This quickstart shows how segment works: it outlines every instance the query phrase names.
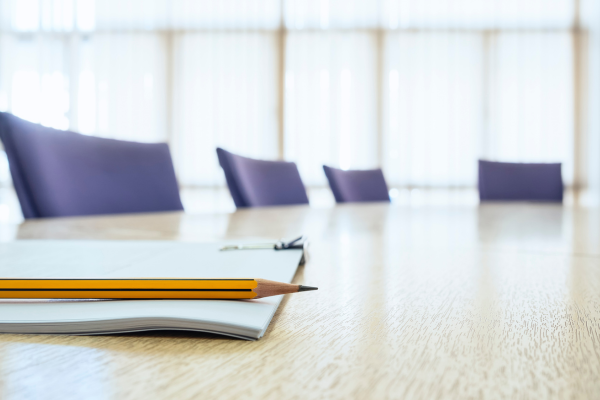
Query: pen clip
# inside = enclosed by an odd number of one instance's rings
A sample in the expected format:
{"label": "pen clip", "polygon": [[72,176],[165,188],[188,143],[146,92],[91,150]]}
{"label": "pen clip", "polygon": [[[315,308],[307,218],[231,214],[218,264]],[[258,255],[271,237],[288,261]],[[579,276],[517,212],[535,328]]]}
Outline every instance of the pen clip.
{"label": "pen clip", "polygon": [[220,248],[220,251],[241,250],[246,250],[267,249],[273,249],[275,248],[275,244],[271,243],[267,244],[251,244],[231,245],[227,245]]}
{"label": "pen clip", "polygon": [[273,249],[276,250],[300,249],[304,249],[305,243],[305,237],[302,235],[290,241],[285,241],[281,240],[275,243],[244,244],[232,245],[227,245],[220,248],[220,251],[243,250]]}
{"label": "pen clip", "polygon": [[304,237],[305,236],[301,235],[300,236],[294,239],[287,242],[281,241],[277,242],[274,246],[275,250],[297,249],[301,249],[304,248],[304,240],[303,242]]}

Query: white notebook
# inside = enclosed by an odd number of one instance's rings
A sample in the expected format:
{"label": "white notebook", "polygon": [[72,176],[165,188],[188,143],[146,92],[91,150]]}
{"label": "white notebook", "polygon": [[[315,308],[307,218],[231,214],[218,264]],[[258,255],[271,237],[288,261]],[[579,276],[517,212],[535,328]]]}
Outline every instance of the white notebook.
{"label": "white notebook", "polygon": [[[260,278],[289,283],[293,278],[302,257],[302,250],[250,250],[218,251],[224,243],[191,243],[164,241],[45,241],[28,240],[0,244],[0,278],[58,278],[62,277],[95,278],[169,277],[174,278]],[[186,330],[207,332],[254,340],[263,336],[283,296],[274,296],[257,300],[25,300],[0,300],[0,333],[101,334],[153,330]]]}

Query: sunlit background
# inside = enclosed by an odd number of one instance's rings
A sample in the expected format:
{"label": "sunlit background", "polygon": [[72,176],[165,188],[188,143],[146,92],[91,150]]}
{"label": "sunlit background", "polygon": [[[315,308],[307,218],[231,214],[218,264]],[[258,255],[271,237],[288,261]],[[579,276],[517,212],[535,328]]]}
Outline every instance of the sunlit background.
{"label": "sunlit background", "polygon": [[[382,167],[395,198],[401,192],[428,189],[475,189],[478,158],[504,161],[563,162],[563,178],[567,186],[600,196],[600,7],[597,0],[89,0],[0,0],[0,109],[47,126],[99,136],[139,141],[167,141],[171,146],[180,185],[184,188],[225,188],[225,181],[215,156],[216,145],[250,157],[297,161],[304,183],[311,188],[326,187],[322,163],[347,169]],[[0,157],[0,185],[10,187],[8,165],[3,153]]]}

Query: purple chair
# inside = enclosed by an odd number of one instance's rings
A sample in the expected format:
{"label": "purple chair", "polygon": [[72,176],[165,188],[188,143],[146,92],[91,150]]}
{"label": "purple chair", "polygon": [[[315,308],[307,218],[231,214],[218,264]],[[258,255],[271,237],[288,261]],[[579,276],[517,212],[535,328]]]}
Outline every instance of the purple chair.
{"label": "purple chair", "polygon": [[34,218],[165,211],[178,211],[183,209],[168,145],[164,143],[147,144],[92,137],[72,132],[56,130],[26,121],[7,113],[0,113],[0,139],[3,143],[9,162],[12,179],[25,219]]}
{"label": "purple chair", "polygon": [[561,163],[517,163],[495,162],[479,160],[479,192],[481,201],[495,200],[512,201],[532,201],[563,202],[563,184],[561,174]]}
{"label": "purple chair", "polygon": [[388,188],[383,173],[381,169],[367,170],[342,170],[323,165],[323,168],[334,196],[337,203],[354,202],[374,202],[383,201],[388,202],[390,201]]}
{"label": "purple chair", "polygon": [[221,148],[216,149],[220,165],[223,169],[231,195],[237,208],[285,205],[308,204],[308,198],[296,164],[292,162],[257,160],[236,155]]}

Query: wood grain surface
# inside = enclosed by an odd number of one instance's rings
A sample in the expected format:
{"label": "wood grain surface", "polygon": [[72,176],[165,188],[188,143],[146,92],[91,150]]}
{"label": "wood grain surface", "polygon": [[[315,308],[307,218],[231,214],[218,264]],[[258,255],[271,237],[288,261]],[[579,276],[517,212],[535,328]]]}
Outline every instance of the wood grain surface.
{"label": "wood grain surface", "polygon": [[12,230],[14,239],[151,239],[197,241],[261,237],[282,238],[304,233],[311,237],[310,256],[305,267],[300,268],[294,282],[320,287],[318,291],[285,297],[264,338],[254,343],[209,335],[167,332],[103,336],[0,335],[0,399],[108,399],[314,399],[600,399],[600,212],[596,209],[572,208],[553,205],[491,204],[475,207],[401,207],[383,204],[337,206],[326,210],[297,207],[246,210],[229,215],[190,215],[175,213],[58,219],[26,222]]}

